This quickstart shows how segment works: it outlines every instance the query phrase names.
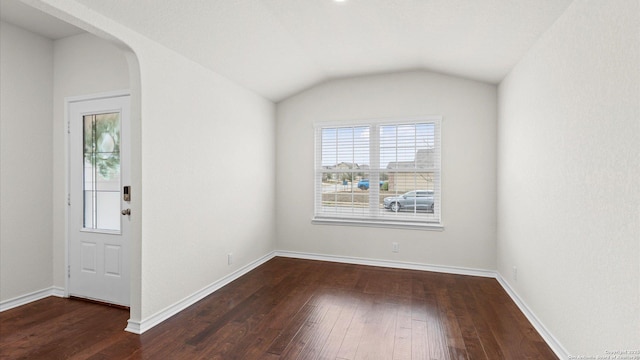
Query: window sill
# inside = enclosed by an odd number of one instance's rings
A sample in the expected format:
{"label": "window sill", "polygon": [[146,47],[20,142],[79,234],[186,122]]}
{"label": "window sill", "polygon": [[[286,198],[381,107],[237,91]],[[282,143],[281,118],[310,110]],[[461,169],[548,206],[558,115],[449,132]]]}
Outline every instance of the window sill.
{"label": "window sill", "polygon": [[314,217],[311,221],[312,224],[317,225],[327,225],[350,226],[372,227],[383,228],[389,228],[408,229],[432,231],[444,231],[444,225],[437,223],[426,223],[394,221],[363,220],[359,219],[332,218]]}

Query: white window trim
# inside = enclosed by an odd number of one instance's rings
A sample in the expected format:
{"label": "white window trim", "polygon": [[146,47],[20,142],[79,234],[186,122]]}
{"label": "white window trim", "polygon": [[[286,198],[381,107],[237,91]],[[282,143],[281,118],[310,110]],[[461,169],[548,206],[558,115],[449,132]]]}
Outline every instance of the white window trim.
{"label": "white window trim", "polygon": [[[313,173],[314,203],[313,216],[311,220],[311,224],[318,225],[359,226],[365,227],[411,229],[437,231],[444,231],[444,224],[442,218],[442,205],[443,201],[442,188],[442,159],[443,155],[442,136],[442,124],[443,120],[442,116],[422,116],[398,118],[387,118],[331,121],[317,122],[313,123],[314,131],[314,168]],[[322,128],[360,126],[368,125],[372,126],[387,125],[393,125],[413,123],[419,123],[422,122],[431,122],[436,123],[438,130],[439,151],[440,155],[438,158],[438,167],[439,174],[436,188],[439,193],[439,204],[438,217],[437,221],[429,220],[422,221],[400,220],[394,220],[371,217],[372,218],[355,218],[334,216],[320,215],[316,213],[318,206],[317,201],[316,190],[317,172],[320,166],[317,162],[320,158],[318,152],[322,150],[317,143],[317,131]],[[370,146],[371,148],[374,138],[379,141],[378,134],[372,134]],[[369,165],[374,169],[374,165],[380,166],[373,163]],[[371,160],[376,162],[380,160],[376,158]]]}
{"label": "white window trim", "polygon": [[369,220],[362,219],[340,218],[318,217],[314,217],[311,221],[312,224],[317,225],[328,225],[351,226],[371,227],[378,228],[388,228],[411,229],[421,230],[440,231],[444,231],[444,225],[441,223],[411,222],[401,221],[385,221],[369,219]]}

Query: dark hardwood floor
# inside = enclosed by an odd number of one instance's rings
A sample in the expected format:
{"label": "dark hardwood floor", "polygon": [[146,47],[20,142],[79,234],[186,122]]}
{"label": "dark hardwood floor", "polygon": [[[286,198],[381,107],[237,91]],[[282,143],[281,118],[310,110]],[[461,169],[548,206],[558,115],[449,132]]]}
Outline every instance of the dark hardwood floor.
{"label": "dark hardwood floor", "polygon": [[74,300],[52,297],[0,313],[0,358],[5,359],[490,359],[557,359],[553,353],[500,286],[494,279],[283,258],[277,257],[140,336],[123,331],[129,314],[127,310]]}

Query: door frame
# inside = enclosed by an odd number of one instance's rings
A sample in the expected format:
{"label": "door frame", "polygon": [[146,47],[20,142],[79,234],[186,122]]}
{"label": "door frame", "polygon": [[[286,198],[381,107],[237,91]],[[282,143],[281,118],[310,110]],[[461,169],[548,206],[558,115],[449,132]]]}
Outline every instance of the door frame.
{"label": "door frame", "polygon": [[[70,297],[69,290],[70,260],[70,247],[71,235],[69,227],[70,213],[71,175],[70,177],[71,167],[71,153],[70,149],[71,145],[70,141],[71,115],[69,109],[72,103],[94,100],[106,99],[116,97],[128,96],[131,97],[131,91],[127,89],[118,90],[84,95],[65,97],[64,106],[64,117],[65,121],[64,128],[65,154],[65,188],[66,192],[65,197],[65,220],[64,231],[65,235],[64,250],[64,298]],[[131,249],[129,249],[128,260],[131,266]],[[129,272],[129,285],[131,285],[131,272]],[[127,131],[131,132],[131,120]],[[130,143],[132,138],[128,136]],[[129,234],[130,240],[131,242],[131,234]],[[129,296],[131,301],[131,292]]]}

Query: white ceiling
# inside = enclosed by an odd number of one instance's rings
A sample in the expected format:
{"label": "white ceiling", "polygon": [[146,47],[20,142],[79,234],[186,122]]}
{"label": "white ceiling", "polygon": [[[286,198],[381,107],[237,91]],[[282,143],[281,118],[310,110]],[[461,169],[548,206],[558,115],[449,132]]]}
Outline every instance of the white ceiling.
{"label": "white ceiling", "polygon": [[55,40],[83,33],[84,31],[65,22],[51,16],[22,3],[17,0],[0,0],[0,20],[13,24],[50,39]]}
{"label": "white ceiling", "polygon": [[498,83],[536,41],[566,9],[572,0],[347,0],[341,3],[328,0],[75,0],[95,10],[272,100],[279,101],[303,89],[330,78],[413,69],[424,69],[457,75],[490,83]]}

